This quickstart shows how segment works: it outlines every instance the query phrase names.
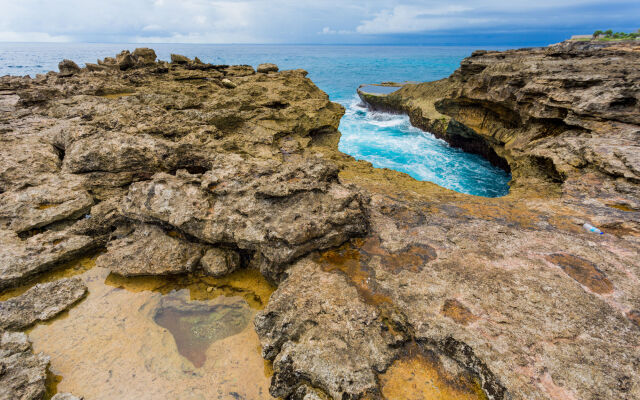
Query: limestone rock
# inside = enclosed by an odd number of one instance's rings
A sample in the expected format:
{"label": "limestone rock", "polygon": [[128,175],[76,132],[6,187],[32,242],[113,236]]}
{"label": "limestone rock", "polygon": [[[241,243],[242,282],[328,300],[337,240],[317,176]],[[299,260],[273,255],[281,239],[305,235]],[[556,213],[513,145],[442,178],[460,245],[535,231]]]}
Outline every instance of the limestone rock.
{"label": "limestone rock", "polygon": [[282,271],[282,266],[298,257],[316,249],[329,247],[342,243],[351,236],[361,234],[366,229],[362,207],[364,200],[358,193],[336,183],[336,167],[319,159],[310,158],[296,159],[286,163],[244,161],[234,157],[221,157],[202,178],[180,178],[165,174],[157,174],[152,181],[133,184],[123,203],[123,212],[130,218],[146,222],[169,224],[207,243],[233,243],[242,249],[257,251],[264,258],[261,267],[264,274],[275,280]]}
{"label": "limestone rock", "polygon": [[19,233],[43,227],[62,220],[73,219],[83,216],[88,212],[93,204],[93,200],[89,193],[81,188],[77,182],[61,179],[38,186],[33,186],[20,191],[14,191],[0,194],[0,228],[12,230]]}
{"label": "limestone rock", "polygon": [[45,385],[47,370],[49,363],[49,358],[41,354],[34,355],[31,350],[31,344],[28,339],[26,334],[15,332],[0,331],[0,373],[0,399],[5,400],[38,400],[42,399],[45,393]]}
{"label": "limestone rock", "polygon": [[211,248],[206,251],[200,262],[206,275],[217,277],[225,275],[234,271],[240,267],[240,255],[236,252],[231,250],[216,248]]}
{"label": "limestone rock", "polygon": [[279,69],[277,65],[272,63],[263,63],[258,66],[257,71],[259,73],[263,73],[278,72]]}
{"label": "limestone rock", "polygon": [[89,251],[95,247],[95,242],[92,237],[70,233],[68,230],[58,231],[49,231],[35,235],[23,241],[13,231],[0,230],[0,290],[19,285],[35,275],[48,270],[64,262],[79,256]]}
{"label": "limestone rock", "polygon": [[125,50],[116,56],[116,63],[121,70],[126,70],[135,66],[136,62],[134,58],[128,50]]}
{"label": "limestone rock", "polygon": [[271,297],[266,309],[256,317],[255,325],[263,347],[263,357],[273,361],[274,375],[270,391],[273,396],[286,398],[292,394],[302,382],[299,377],[321,387],[334,399],[357,398],[362,394],[377,389],[375,370],[383,370],[392,361],[398,350],[392,346],[397,340],[385,327],[377,307],[365,303],[356,290],[341,275],[323,271],[312,261],[305,259],[297,263],[288,270],[288,276]]}
{"label": "limestone rock", "polygon": [[171,59],[171,63],[178,64],[187,64],[192,62],[192,60],[191,60],[185,56],[176,54],[172,54],[170,55]]}
{"label": "limestone rock", "polygon": [[76,74],[81,71],[80,70],[79,66],[74,62],[70,60],[64,59],[66,60],[61,61],[58,66],[59,70],[59,75],[63,77],[68,77]]}
{"label": "limestone rock", "polygon": [[225,78],[221,80],[222,85],[227,88],[232,89],[238,86],[233,82],[227,78]]}
{"label": "limestone rock", "polygon": [[149,48],[136,48],[132,54],[135,58],[138,65],[147,65],[154,64],[157,58],[156,54],[154,50]]}
{"label": "limestone rock", "polygon": [[177,232],[172,235],[167,234],[160,227],[149,225],[139,225],[134,228],[133,232],[123,237],[110,242],[106,253],[98,257],[96,265],[108,269],[117,274],[125,276],[177,274],[191,272],[202,256],[203,249],[201,245],[191,243],[178,237]]}
{"label": "limestone rock", "polygon": [[58,393],[51,398],[51,400],[84,400],[82,399],[84,398],[75,396],[69,393]]}
{"label": "limestone rock", "polygon": [[22,330],[30,326],[35,323],[48,320],[65,310],[85,296],[87,289],[86,285],[79,279],[62,279],[57,281],[36,285],[20,295],[0,303],[0,329],[9,330]]}

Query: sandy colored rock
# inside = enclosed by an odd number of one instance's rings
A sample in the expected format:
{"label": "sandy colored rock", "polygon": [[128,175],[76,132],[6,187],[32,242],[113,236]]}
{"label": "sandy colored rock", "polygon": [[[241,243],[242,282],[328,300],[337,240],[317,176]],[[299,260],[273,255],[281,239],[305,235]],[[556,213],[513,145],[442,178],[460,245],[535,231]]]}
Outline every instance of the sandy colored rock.
{"label": "sandy colored rock", "polygon": [[49,358],[41,354],[34,355],[31,350],[31,344],[26,334],[16,332],[0,331],[0,400],[38,400],[42,399],[45,393],[45,383],[48,365],[49,365]]}
{"label": "sandy colored rock", "polygon": [[217,277],[230,273],[240,267],[240,257],[238,253],[232,250],[216,248],[208,249],[200,261],[202,267],[206,275]]}
{"label": "sandy colored rock", "polygon": [[80,183],[61,179],[57,179],[42,185],[29,187],[23,190],[8,192],[0,195],[0,228],[12,230],[19,233],[43,227],[62,220],[71,219],[76,219],[87,214],[93,204],[93,200],[87,191],[82,189]]}
{"label": "sandy colored rock", "polygon": [[278,72],[279,69],[277,65],[272,63],[263,63],[258,66],[257,71],[259,73],[263,73]]}
{"label": "sandy colored rock", "polygon": [[0,229],[0,290],[19,285],[35,275],[48,270],[64,262],[80,256],[95,248],[95,240],[89,236],[73,234],[67,231],[49,231],[32,236],[25,240],[21,240],[14,232]]}
{"label": "sandy colored rock", "polygon": [[204,250],[201,245],[191,243],[180,238],[176,232],[172,235],[166,233],[159,227],[151,225],[139,225],[134,227],[132,232],[123,237],[110,241],[106,253],[98,257],[96,265],[110,270],[115,273],[123,276],[156,275],[177,274],[190,272],[199,262]]}
{"label": "sandy colored rock", "polygon": [[6,301],[0,302],[0,329],[7,330],[22,330],[37,322],[46,321],[54,317],[77,302],[86,295],[87,288],[81,280],[77,279],[62,279],[53,282],[36,285],[17,297],[12,298]]}

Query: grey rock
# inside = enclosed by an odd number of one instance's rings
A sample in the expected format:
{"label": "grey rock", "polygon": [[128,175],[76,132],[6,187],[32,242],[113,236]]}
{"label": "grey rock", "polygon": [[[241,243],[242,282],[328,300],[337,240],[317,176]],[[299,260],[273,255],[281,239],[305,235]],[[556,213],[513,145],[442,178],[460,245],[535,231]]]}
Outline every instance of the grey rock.
{"label": "grey rock", "polygon": [[36,285],[17,297],[12,298],[6,301],[0,302],[0,329],[9,330],[22,330],[38,322],[49,320],[70,307],[85,296],[87,292],[87,286],[79,279],[76,278],[72,279],[62,279],[57,281]]}

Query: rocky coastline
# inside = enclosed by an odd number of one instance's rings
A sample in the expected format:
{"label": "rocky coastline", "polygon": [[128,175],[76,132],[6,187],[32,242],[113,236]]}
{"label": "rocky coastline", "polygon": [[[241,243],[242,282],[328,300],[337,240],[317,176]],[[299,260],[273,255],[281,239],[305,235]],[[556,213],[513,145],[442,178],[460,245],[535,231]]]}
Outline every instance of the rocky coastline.
{"label": "rocky coastline", "polygon": [[[456,146],[483,155],[514,175],[510,194],[501,198],[485,198],[461,194],[356,160],[338,151],[338,125],[344,111],[308,79],[304,70],[281,71],[271,63],[259,67],[214,65],[172,54],[171,62],[157,61],[153,49],[127,51],[81,68],[68,59],[60,63],[60,72],[30,77],[0,77],[0,291],[0,395],[0,399],[44,399],[49,357],[31,352],[27,328],[83,301],[88,288],[77,278],[36,285],[38,276],[88,254],[97,254],[96,267],[109,270],[113,276],[221,276],[242,269],[255,269],[278,287],[254,320],[264,358],[272,363],[271,396],[287,399],[397,399],[411,373],[438,370],[437,395],[453,398],[525,399],[634,399],[640,397],[640,78],[640,50],[632,44],[567,42],[545,48],[473,53],[449,79],[408,85],[388,95],[360,95],[372,108],[409,114],[411,122]],[[583,229],[584,222],[601,228],[602,236]]]}

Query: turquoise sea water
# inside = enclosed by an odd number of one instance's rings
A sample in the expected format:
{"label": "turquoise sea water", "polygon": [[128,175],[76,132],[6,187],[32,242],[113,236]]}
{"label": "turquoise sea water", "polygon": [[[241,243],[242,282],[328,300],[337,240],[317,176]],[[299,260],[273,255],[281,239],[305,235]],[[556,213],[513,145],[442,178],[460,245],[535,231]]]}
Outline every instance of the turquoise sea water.
{"label": "turquoise sea water", "polygon": [[[339,146],[340,150],[357,158],[367,160],[377,167],[385,167],[404,172],[419,180],[429,181],[459,192],[482,196],[495,197],[507,194],[510,175],[492,165],[481,157],[452,148],[431,134],[412,127],[406,116],[369,111],[359,100],[355,91],[362,83],[378,83],[384,81],[429,81],[446,77],[458,67],[460,61],[477,48],[469,47],[373,46],[285,45],[216,45],[155,44],[146,46],[154,48],[160,59],[168,60],[171,53],[177,53],[192,57],[198,56],[202,61],[218,64],[249,64],[255,66],[263,62],[275,62],[282,69],[302,68],[309,71],[309,77],[335,101],[340,103],[347,109],[340,126],[342,136]],[[57,69],[58,62],[65,57],[80,64],[113,55],[122,50],[145,46],[138,44],[46,44],[0,43],[0,75],[32,75]]]}

